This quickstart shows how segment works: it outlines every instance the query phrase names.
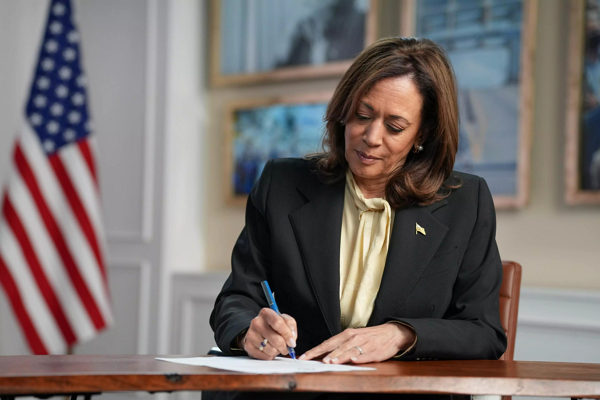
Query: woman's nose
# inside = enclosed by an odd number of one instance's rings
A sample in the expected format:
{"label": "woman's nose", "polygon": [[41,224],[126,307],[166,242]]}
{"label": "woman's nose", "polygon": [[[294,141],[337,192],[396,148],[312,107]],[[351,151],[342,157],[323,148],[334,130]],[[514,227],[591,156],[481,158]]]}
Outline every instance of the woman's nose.
{"label": "woman's nose", "polygon": [[375,119],[365,130],[363,136],[363,140],[367,145],[372,147],[381,145],[384,132],[384,128],[383,124],[376,120]]}

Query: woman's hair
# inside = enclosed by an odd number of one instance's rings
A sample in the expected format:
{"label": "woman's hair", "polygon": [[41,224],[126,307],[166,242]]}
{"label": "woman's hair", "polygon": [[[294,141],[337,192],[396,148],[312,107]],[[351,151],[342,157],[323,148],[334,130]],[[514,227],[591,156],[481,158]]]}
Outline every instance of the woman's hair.
{"label": "woman's hair", "polygon": [[354,115],[361,99],[377,82],[383,79],[408,76],[415,83],[422,97],[421,121],[419,131],[419,144],[425,149],[418,153],[410,152],[403,164],[391,172],[386,188],[386,199],[393,208],[405,208],[415,204],[424,205],[433,203],[448,196],[452,190],[460,186],[460,181],[455,185],[443,184],[452,171],[458,146],[458,111],[456,82],[451,64],[442,48],[429,39],[392,37],[376,41],[358,56],[340,81],[328,106],[325,117],[326,129],[322,142],[324,153],[317,156],[317,172],[323,181],[333,183],[344,178],[348,165],[345,156],[345,125]]}

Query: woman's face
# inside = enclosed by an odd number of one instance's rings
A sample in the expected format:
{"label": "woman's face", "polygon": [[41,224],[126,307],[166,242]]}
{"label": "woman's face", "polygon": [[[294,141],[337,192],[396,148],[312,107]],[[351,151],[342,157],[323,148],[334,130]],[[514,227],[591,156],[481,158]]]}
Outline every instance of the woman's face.
{"label": "woman's face", "polygon": [[364,97],[360,99],[355,115],[351,117],[345,127],[345,157],[354,176],[366,183],[368,181],[382,183],[386,182],[389,175],[395,167],[403,164],[407,156],[417,142],[421,116],[422,98],[411,78],[405,77],[388,78],[378,81]]}

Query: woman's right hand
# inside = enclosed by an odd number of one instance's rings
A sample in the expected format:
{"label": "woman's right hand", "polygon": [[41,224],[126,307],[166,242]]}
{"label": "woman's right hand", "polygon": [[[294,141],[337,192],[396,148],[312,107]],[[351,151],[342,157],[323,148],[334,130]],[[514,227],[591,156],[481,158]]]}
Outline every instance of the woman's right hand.
{"label": "woman's right hand", "polygon": [[[247,332],[243,339],[243,348],[249,356],[258,359],[271,360],[280,354],[284,355],[288,354],[287,346],[296,348],[297,330],[296,320],[287,314],[279,314],[269,308],[263,308],[257,317],[253,319]],[[261,344],[266,338],[266,345],[261,352],[260,348]]]}

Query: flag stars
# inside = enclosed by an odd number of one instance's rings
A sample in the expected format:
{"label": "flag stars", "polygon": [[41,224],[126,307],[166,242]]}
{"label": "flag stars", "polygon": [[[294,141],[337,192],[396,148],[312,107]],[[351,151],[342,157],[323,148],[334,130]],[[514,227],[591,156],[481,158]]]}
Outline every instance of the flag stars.
{"label": "flag stars", "polygon": [[52,34],[57,35],[61,34],[63,30],[63,24],[58,21],[54,21],[49,25],[49,29]]}
{"label": "flag stars", "polygon": [[87,83],[86,81],[86,77],[84,75],[80,75],[76,78],[76,82],[79,87],[85,87]]}
{"label": "flag stars", "polygon": [[64,85],[60,84],[56,89],[56,95],[60,98],[64,98],[68,96],[69,92],[68,88]]}
{"label": "flag stars", "polygon": [[76,106],[80,106],[84,104],[85,100],[84,96],[82,93],[78,92],[71,97],[72,103]]}
{"label": "flag stars", "polygon": [[58,103],[54,103],[50,108],[50,111],[53,116],[57,117],[62,115],[64,110],[64,108],[62,104]]}
{"label": "flag stars", "polygon": [[38,95],[34,97],[33,101],[34,105],[38,108],[42,108],[46,106],[47,102],[47,100],[45,96],[42,95]]}
{"label": "flag stars", "polygon": [[63,66],[58,72],[61,79],[66,80],[70,79],[72,75],[72,71],[69,67]]}
{"label": "flag stars", "polygon": [[30,118],[31,123],[35,126],[40,126],[43,121],[43,117],[38,113],[33,113]]}
{"label": "flag stars", "polygon": [[73,30],[67,34],[67,39],[69,43],[78,43],[79,41],[79,34],[77,31]]}
{"label": "flag stars", "polygon": [[71,124],[78,124],[81,120],[81,115],[80,113],[76,111],[73,111],[68,114],[68,119]]}
{"label": "flag stars", "polygon": [[71,48],[68,48],[63,52],[63,56],[65,60],[70,62],[71,61],[75,60],[76,56],[76,52],[75,50]]}
{"label": "flag stars", "polygon": [[49,153],[55,150],[55,142],[49,139],[46,139],[43,144],[43,146],[46,152]]}
{"label": "flag stars", "polygon": [[54,5],[52,9],[52,13],[56,16],[61,16],[65,14],[66,8],[63,3],[58,3]]}
{"label": "flag stars", "polygon": [[49,71],[53,70],[55,64],[53,60],[49,58],[45,58],[41,63],[42,69],[45,71]]}
{"label": "flag stars", "polygon": [[59,45],[58,42],[52,39],[49,39],[45,44],[45,49],[50,53],[55,53],[58,49]]}
{"label": "flag stars", "polygon": [[46,130],[51,134],[57,134],[60,129],[60,125],[58,122],[54,121],[50,121],[46,126]]}
{"label": "flag stars", "polygon": [[64,139],[68,142],[72,141],[76,136],[76,132],[72,129],[66,129],[63,135]]}
{"label": "flag stars", "polygon": [[37,87],[41,90],[45,90],[49,88],[50,84],[50,81],[48,77],[42,76],[36,82]]}

